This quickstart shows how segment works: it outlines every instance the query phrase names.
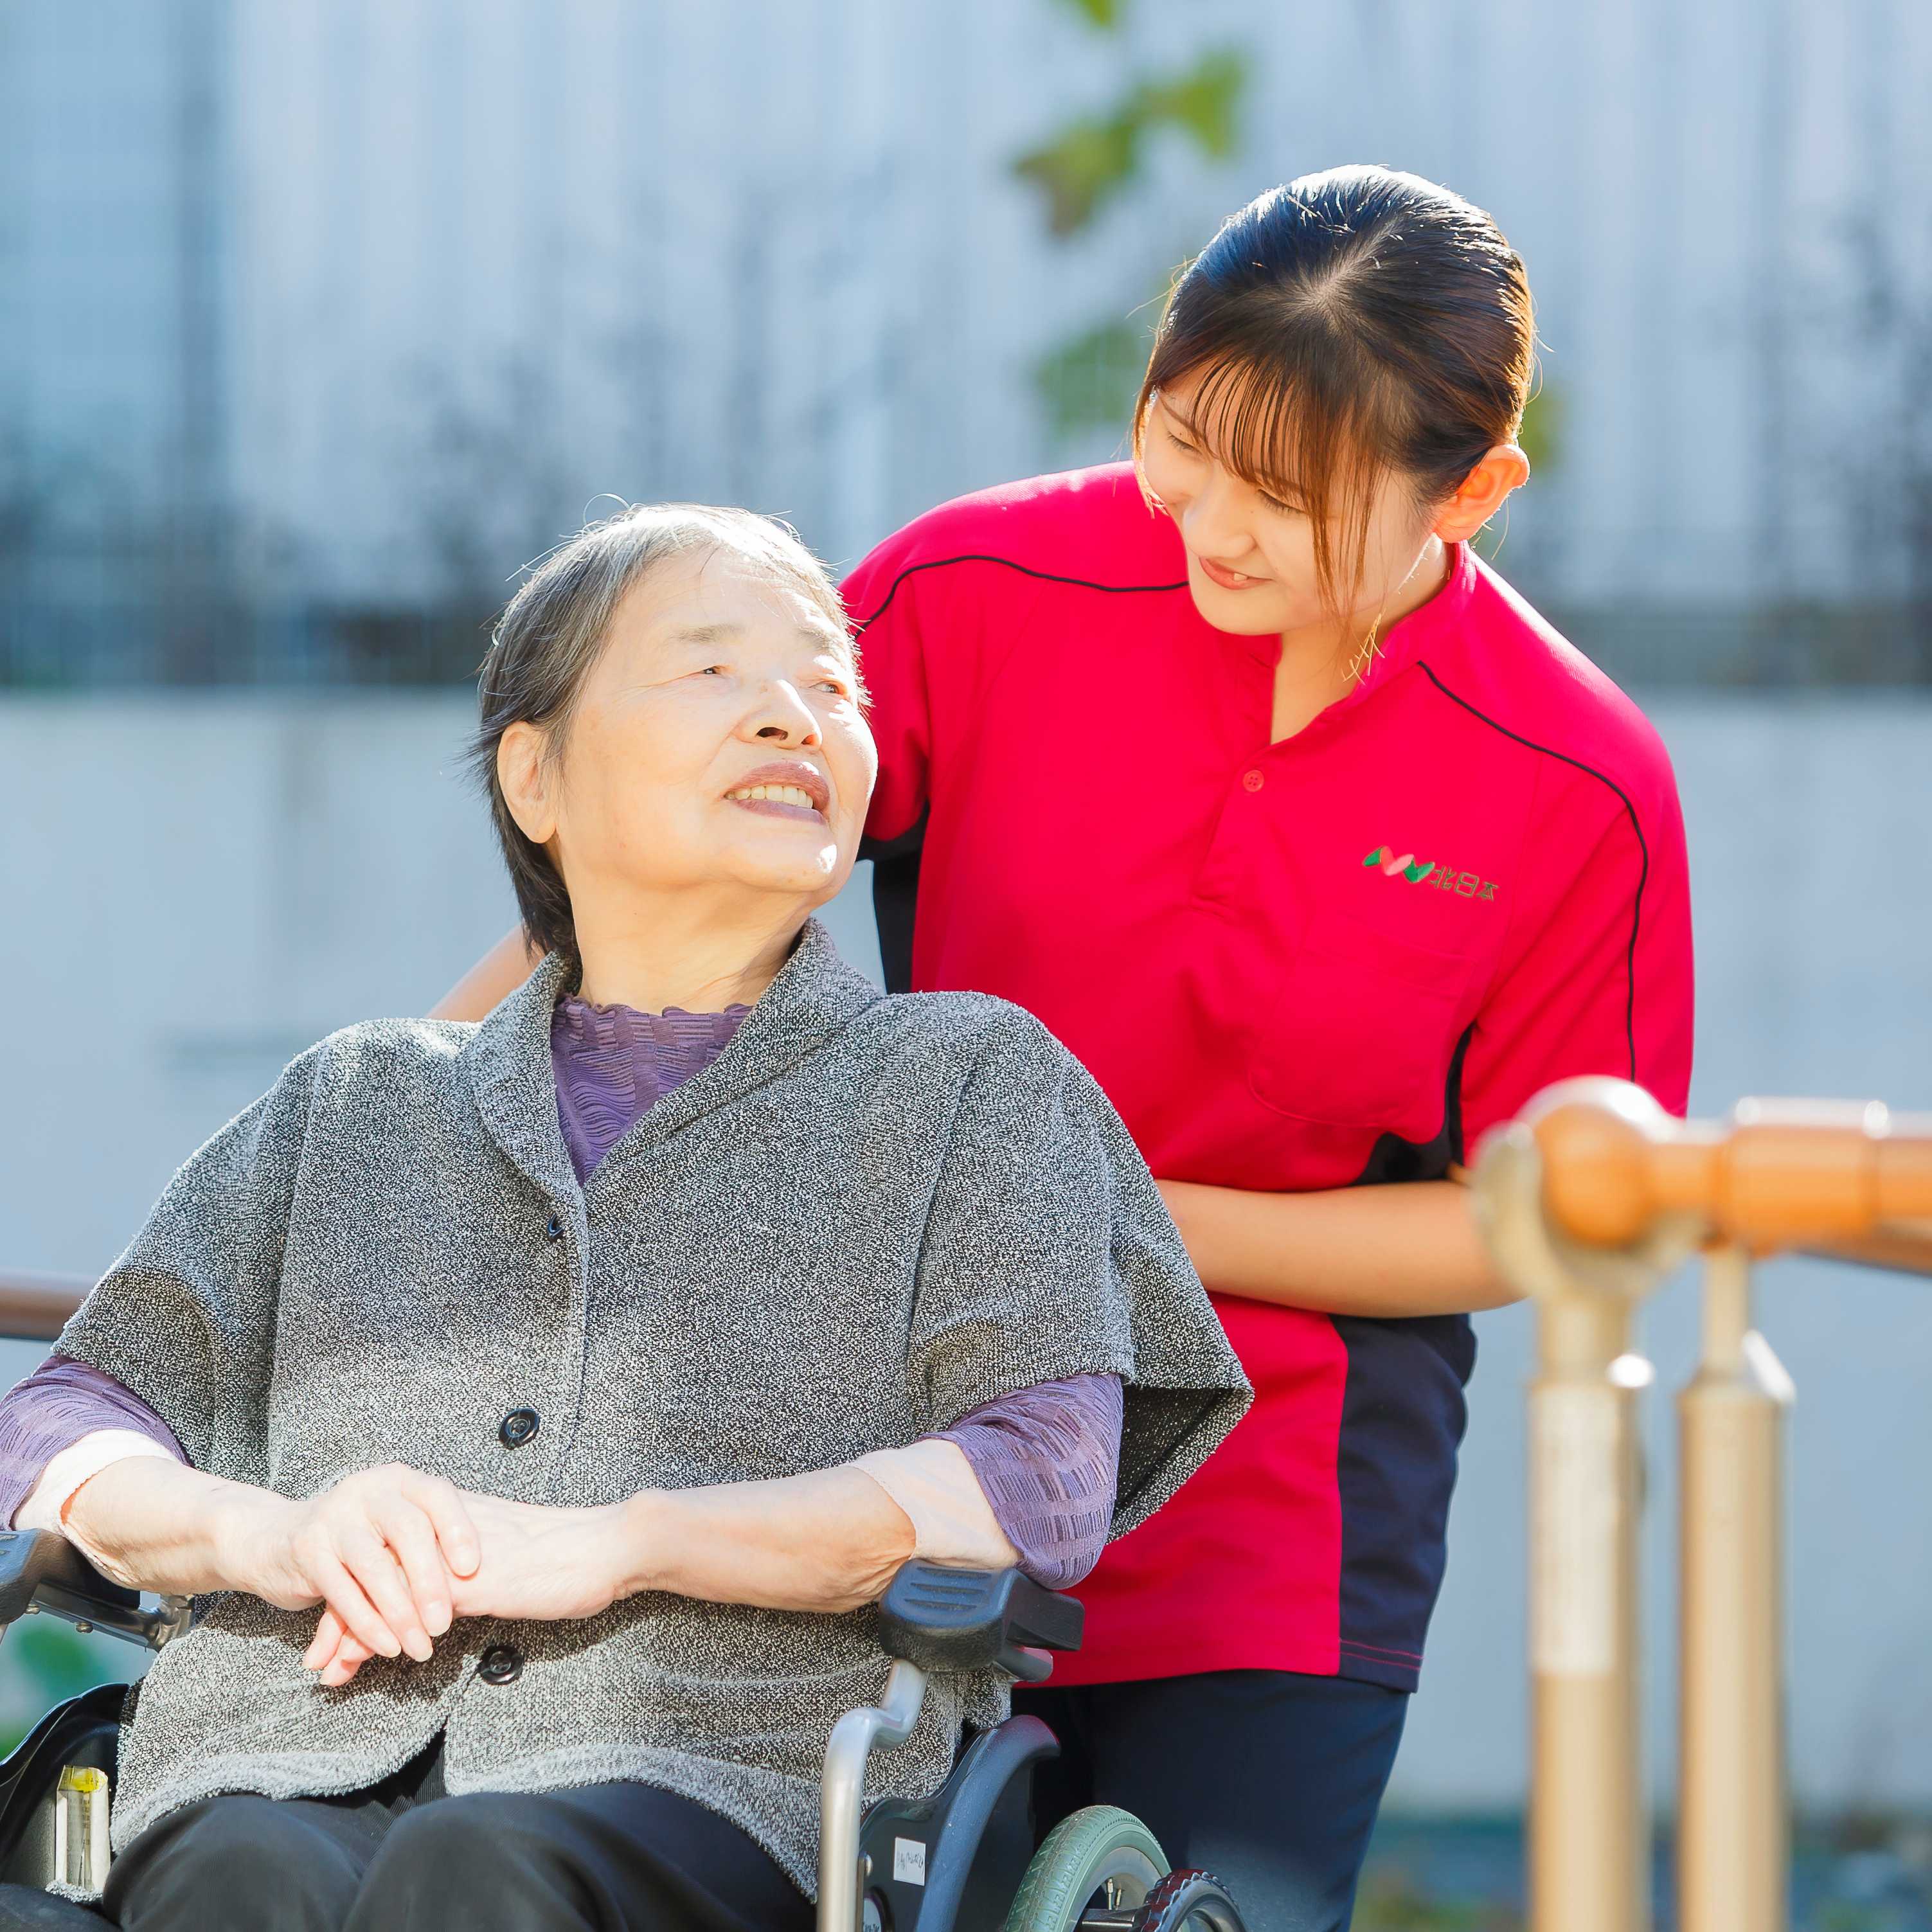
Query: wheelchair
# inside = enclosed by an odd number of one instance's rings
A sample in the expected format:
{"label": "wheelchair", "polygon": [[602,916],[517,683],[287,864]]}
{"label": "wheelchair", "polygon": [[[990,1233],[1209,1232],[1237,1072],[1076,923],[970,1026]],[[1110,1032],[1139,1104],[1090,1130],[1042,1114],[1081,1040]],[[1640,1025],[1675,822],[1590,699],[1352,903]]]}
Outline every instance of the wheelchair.
{"label": "wheelchair", "polygon": [[[929,1673],[1000,1668],[1020,1682],[1044,1681],[1054,1652],[1078,1649],[1084,1612],[1078,1600],[1037,1586],[1017,1570],[960,1571],[915,1561],[899,1570],[880,1605],[880,1640],[891,1664],[880,1703],[846,1713],[832,1730],[822,1774],[818,1932],[1244,1932],[1238,1909],[1218,1880],[1202,1870],[1170,1870],[1155,1838],[1138,1820],[1116,1807],[1090,1806],[1063,1820],[1035,1850],[1030,1804],[1033,1768],[1059,1750],[1050,1728],[1033,1716],[1016,1716],[968,1740],[941,1788],[922,1800],[862,1798],[871,1752],[904,1742],[918,1719]],[[125,1685],[100,1686],[50,1711],[0,1768],[0,1931],[101,1932],[104,1918],[62,1890],[97,1892],[109,1864],[108,1822]],[[42,1612],[156,1650],[188,1627],[189,1606],[178,1599],[146,1600],[104,1578],[64,1538],[46,1532],[0,1532],[0,1632],[22,1616]]]}

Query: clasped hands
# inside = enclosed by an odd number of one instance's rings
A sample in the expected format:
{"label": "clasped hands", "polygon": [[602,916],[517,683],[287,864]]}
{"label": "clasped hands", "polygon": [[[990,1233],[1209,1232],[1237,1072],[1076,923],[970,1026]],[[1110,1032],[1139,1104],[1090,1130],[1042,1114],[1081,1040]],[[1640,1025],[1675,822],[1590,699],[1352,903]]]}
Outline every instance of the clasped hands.
{"label": "clasped hands", "polygon": [[257,1491],[232,1526],[226,1570],[234,1587],[290,1611],[321,1606],[322,1616],[302,1661],[328,1688],[345,1685],[372,1655],[426,1660],[457,1617],[476,1616],[559,1620],[592,1616],[626,1593],[627,1505],[551,1508],[463,1490],[444,1479],[397,1464],[354,1472],[314,1497],[296,1501]]}

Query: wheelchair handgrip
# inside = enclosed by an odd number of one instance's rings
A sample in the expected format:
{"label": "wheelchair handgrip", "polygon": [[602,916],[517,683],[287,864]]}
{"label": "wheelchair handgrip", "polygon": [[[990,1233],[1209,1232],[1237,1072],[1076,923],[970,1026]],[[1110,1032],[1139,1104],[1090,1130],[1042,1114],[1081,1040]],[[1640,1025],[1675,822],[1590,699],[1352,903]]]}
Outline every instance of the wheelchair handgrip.
{"label": "wheelchair handgrip", "polygon": [[1076,1599],[1047,1590],[1014,1568],[994,1571],[952,1569],[914,1561],[899,1569],[880,1604],[880,1641],[887,1654],[931,1670],[960,1672],[998,1667],[1023,1682],[1041,1682],[1050,1666],[1040,1652],[1076,1651],[1084,1630],[1084,1607]]}
{"label": "wheelchair handgrip", "polygon": [[140,1593],[119,1586],[104,1576],[65,1538],[50,1531],[0,1532],[0,1629],[33,1610],[44,1610],[73,1623],[156,1648],[185,1626],[185,1606],[176,1600],[164,1599],[159,1610],[144,1608]]}

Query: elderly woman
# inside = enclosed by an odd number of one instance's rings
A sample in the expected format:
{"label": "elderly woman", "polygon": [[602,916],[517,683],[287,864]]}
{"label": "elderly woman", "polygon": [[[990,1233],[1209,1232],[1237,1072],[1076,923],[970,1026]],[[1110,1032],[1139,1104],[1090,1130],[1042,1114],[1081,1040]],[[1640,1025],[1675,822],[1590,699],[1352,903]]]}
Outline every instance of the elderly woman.
{"label": "elderly woman", "polygon": [[[876,770],[842,609],[829,580],[787,532],[741,512],[637,509],[585,531],[538,568],[507,610],[484,666],[478,756],[526,925],[550,949],[544,965],[481,1025],[391,1021],[332,1035],[194,1156],[61,1339],[55,1364],[8,1398],[12,1457],[40,1429],[22,1520],[55,1522],[122,1582],[201,1598],[194,1628],[156,1660],[123,1737],[106,1908],[130,1932],[223,1927],[796,1927],[808,1919],[819,1761],[836,1717],[878,1694],[884,1670],[870,1605],[908,1557],[1029,1565],[1060,1582],[1170,1495],[1239,1417],[1246,1388],[1142,1160],[1094,1082],[1036,1022],[990,997],[886,997],[842,964],[812,913],[848,876]],[[880,1760],[884,1789],[919,1795],[947,1770],[962,1722],[998,1717],[1006,1687],[992,1675],[938,1679],[913,1738]]]}

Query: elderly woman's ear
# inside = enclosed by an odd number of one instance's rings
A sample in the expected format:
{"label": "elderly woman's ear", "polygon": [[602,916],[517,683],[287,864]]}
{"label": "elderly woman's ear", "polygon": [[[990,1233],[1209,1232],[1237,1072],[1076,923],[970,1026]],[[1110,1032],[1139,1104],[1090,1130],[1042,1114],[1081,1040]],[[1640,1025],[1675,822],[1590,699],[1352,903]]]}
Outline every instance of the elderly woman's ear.
{"label": "elderly woman's ear", "polygon": [[496,771],[505,802],[520,831],[536,845],[546,846],[557,830],[556,793],[559,774],[555,760],[549,755],[548,736],[542,728],[525,720],[512,723],[503,732],[496,750]]}

